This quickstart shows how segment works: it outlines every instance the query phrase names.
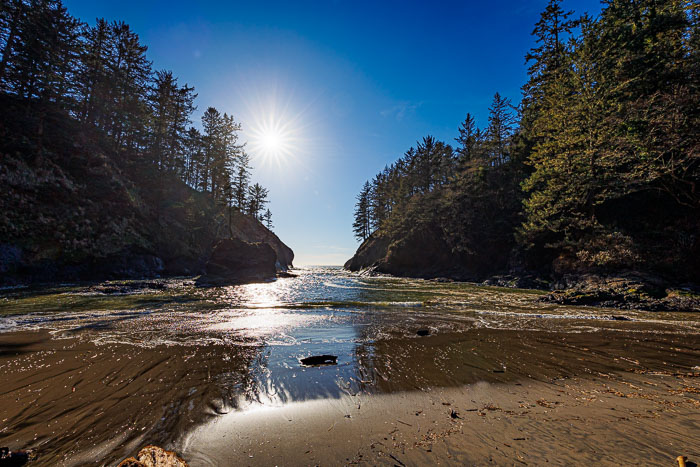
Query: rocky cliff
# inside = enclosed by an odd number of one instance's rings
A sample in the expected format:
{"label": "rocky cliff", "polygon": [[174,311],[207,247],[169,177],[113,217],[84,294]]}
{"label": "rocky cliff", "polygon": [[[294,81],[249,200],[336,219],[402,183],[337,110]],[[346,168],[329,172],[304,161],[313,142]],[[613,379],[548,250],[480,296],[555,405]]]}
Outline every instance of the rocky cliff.
{"label": "rocky cliff", "polygon": [[452,252],[439,233],[426,228],[412,230],[408,235],[398,238],[393,238],[378,231],[373,234],[362,243],[353,257],[345,263],[344,267],[351,271],[359,271],[363,269],[370,269],[375,272],[401,276],[425,278],[446,277],[463,280],[475,280],[479,277],[476,268],[469,269],[468,260]]}
{"label": "rocky cliff", "polygon": [[150,277],[172,275],[196,275],[202,273],[215,245],[221,239],[232,238],[247,242],[268,244],[274,252],[277,269],[285,270],[292,265],[293,253],[277,236],[252,217],[228,208],[208,194],[192,189],[173,174],[145,164],[127,153],[115,150],[109,139],[99,133],[89,134],[74,120],[62,115],[55,115],[40,141],[25,132],[32,126],[22,121],[22,113],[13,109],[14,101],[0,95],[3,110],[0,114],[0,285],[41,282]]}

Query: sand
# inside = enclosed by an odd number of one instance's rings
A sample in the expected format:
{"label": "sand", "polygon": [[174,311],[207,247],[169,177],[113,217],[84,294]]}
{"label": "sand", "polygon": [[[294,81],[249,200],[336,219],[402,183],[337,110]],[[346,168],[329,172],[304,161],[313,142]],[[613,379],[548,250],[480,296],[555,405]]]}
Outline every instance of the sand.
{"label": "sand", "polygon": [[[116,343],[99,345],[78,336],[54,336],[45,331],[0,333],[0,445],[14,449],[31,448],[39,455],[35,465],[113,465],[148,443],[176,451],[192,465],[425,465],[430,464],[465,465],[672,465],[679,454],[700,461],[700,343],[697,336],[603,332],[560,335],[555,333],[494,330],[476,331],[414,339],[387,339],[366,353],[356,351],[356,379],[340,383],[341,391],[329,397],[306,389],[308,397],[285,403],[283,398],[270,397],[280,388],[261,388],[260,348],[213,344],[188,347],[176,345],[140,346]],[[328,370],[316,367],[298,375],[314,385],[314,376]]]}

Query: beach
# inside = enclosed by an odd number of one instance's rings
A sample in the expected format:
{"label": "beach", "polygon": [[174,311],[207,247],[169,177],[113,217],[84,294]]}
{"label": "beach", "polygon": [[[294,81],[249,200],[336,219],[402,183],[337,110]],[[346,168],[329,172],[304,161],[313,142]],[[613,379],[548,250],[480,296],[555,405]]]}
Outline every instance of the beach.
{"label": "beach", "polygon": [[[136,292],[100,297],[105,300],[120,300],[130,311],[54,312],[37,321],[37,312],[26,313],[36,294],[13,296],[12,309],[23,306],[24,314],[3,315],[16,325],[0,334],[0,444],[14,449],[31,449],[38,455],[34,465],[114,465],[151,443],[176,452],[191,465],[489,465],[581,465],[672,465],[680,454],[696,462],[700,453],[700,340],[691,314],[683,322],[678,316],[629,313],[610,318],[605,310],[573,311],[549,305],[548,313],[534,317],[527,307],[541,307],[529,293],[454,285],[436,286],[425,281],[399,284],[391,279],[360,279],[336,275],[320,282],[358,287],[342,297],[345,305],[318,301],[319,306],[289,302],[270,306],[239,298],[236,315],[227,304],[226,312],[178,313],[172,306],[193,308],[193,300],[153,302],[166,292],[141,291],[139,300],[149,312],[136,306]],[[403,299],[442,292],[463,301],[466,294],[486,308],[470,313],[431,309],[430,303]],[[337,365],[306,367],[299,363],[299,356],[335,352]],[[81,309],[80,297],[90,298],[88,309],[98,308],[94,296],[69,292],[75,310]],[[385,301],[388,285],[407,294],[391,305]],[[521,316],[503,308],[506,301],[521,310]],[[311,275],[289,288],[317,279]],[[41,306],[55,299],[44,293]],[[181,284],[173,288],[182,300]],[[359,298],[373,305],[362,308]]]}

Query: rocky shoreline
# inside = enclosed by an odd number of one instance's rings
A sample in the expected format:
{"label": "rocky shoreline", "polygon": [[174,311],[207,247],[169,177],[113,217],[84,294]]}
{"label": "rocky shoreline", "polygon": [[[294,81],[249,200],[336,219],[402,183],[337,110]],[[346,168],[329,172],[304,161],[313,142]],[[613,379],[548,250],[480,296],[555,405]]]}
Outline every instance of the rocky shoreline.
{"label": "rocky shoreline", "polygon": [[442,282],[453,281],[474,283],[491,286],[549,291],[540,300],[545,303],[654,311],[674,311],[687,312],[700,311],[700,284],[685,282],[642,271],[600,271],[563,261],[559,262],[566,266],[534,270],[511,258],[505,273],[497,273],[501,268],[492,264],[491,269],[483,266],[484,262],[455,254],[437,238],[421,236],[414,238],[393,240],[377,231],[362,243],[353,257],[345,263],[344,269],[363,275],[384,274],[399,277],[417,278]]}
{"label": "rocky shoreline", "polygon": [[208,245],[200,245],[197,252],[175,252],[170,244],[157,248],[132,247],[114,254],[89,256],[80,260],[69,260],[60,255],[48,256],[43,250],[24,247],[18,244],[0,243],[0,283],[1,287],[67,282],[91,282],[109,280],[128,280],[155,279],[167,277],[199,276],[203,278],[198,285],[219,285],[271,280],[291,268],[294,257],[293,251],[258,221],[247,215],[236,213],[229,238],[221,238]]}
{"label": "rocky shoreline", "polygon": [[432,277],[428,275],[388,274],[380,271],[374,266],[354,271],[363,276],[387,275],[397,277],[405,277],[420,278],[437,282],[468,282],[488,286],[521,289],[530,289],[548,291],[539,300],[545,303],[555,303],[565,305],[591,306],[624,310],[633,309],[649,311],[680,312],[700,312],[700,286],[691,283],[677,284],[665,280],[657,276],[635,272],[607,276],[591,274],[577,275],[565,275],[557,280],[549,280],[534,274],[508,274],[492,276],[482,281],[469,279],[467,274],[439,274]]}

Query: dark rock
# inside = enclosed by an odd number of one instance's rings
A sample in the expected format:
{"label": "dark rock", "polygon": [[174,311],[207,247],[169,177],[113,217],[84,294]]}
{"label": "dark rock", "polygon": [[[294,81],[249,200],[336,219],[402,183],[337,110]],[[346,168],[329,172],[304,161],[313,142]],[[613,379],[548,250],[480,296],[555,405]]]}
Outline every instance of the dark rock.
{"label": "dark rock", "polygon": [[250,216],[234,211],[233,216],[231,236],[250,243],[266,243],[275,251],[276,257],[275,265],[278,271],[285,271],[293,266],[294,252],[286,245],[272,232],[266,228],[257,220]]}
{"label": "dark rock", "polygon": [[6,274],[14,270],[21,264],[22,256],[22,251],[18,246],[7,244],[0,244],[0,274]]}
{"label": "dark rock", "polygon": [[354,256],[345,263],[344,268],[353,271],[360,271],[364,269],[369,268],[377,264],[386,257],[389,244],[389,239],[385,237],[380,237],[375,234],[367,238],[360,246]]}
{"label": "dark rock", "polygon": [[429,336],[430,334],[430,330],[428,329],[420,329],[415,333],[419,336]]}
{"label": "dark rock", "polygon": [[440,283],[449,283],[454,282],[454,280],[450,278],[442,277],[435,277],[437,278],[430,279],[430,281]]}
{"label": "dark rock", "polygon": [[2,447],[0,450],[0,467],[17,467],[22,466],[36,459],[35,451],[27,450],[12,451],[7,447]]}
{"label": "dark rock", "polygon": [[549,289],[549,284],[546,280],[530,274],[518,275],[499,275],[493,276],[485,280],[482,284],[483,285],[495,286],[502,287],[524,289]]}
{"label": "dark rock", "polygon": [[265,243],[251,243],[233,238],[219,241],[215,247],[210,258],[205,267],[206,273],[198,279],[197,286],[230,285],[257,282],[262,282],[275,279],[277,272],[277,254],[271,246]]}
{"label": "dark rock", "polygon": [[[690,291],[671,288],[667,288],[667,284],[658,277],[640,273],[628,273],[623,275],[610,277],[606,276],[585,275],[581,276],[565,276],[559,279],[555,285],[560,288],[541,298],[542,301],[569,305],[581,305],[605,307],[623,309],[638,309],[652,311],[700,311],[700,295]],[[624,320],[629,318],[621,316],[610,318]]]}
{"label": "dark rock", "polygon": [[277,273],[277,277],[280,278],[294,278],[299,276],[296,274],[291,273],[287,271],[278,271]]}
{"label": "dark rock", "polygon": [[338,356],[328,355],[319,355],[317,356],[312,356],[300,359],[301,364],[307,366],[330,365],[336,365]]}
{"label": "dark rock", "polygon": [[119,467],[188,467],[188,464],[173,451],[167,451],[160,447],[152,445],[149,445],[140,450],[136,457],[132,457],[125,459],[117,465]]}

